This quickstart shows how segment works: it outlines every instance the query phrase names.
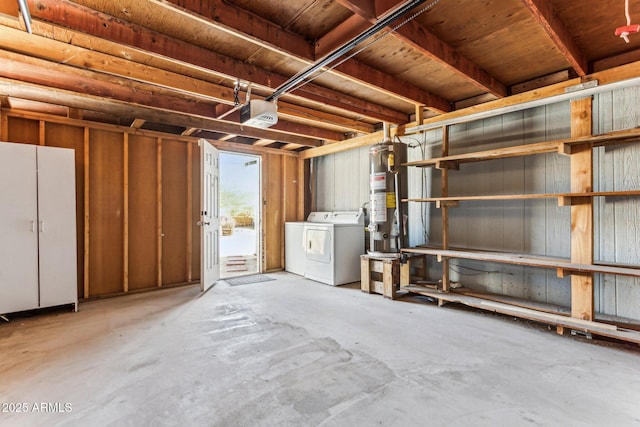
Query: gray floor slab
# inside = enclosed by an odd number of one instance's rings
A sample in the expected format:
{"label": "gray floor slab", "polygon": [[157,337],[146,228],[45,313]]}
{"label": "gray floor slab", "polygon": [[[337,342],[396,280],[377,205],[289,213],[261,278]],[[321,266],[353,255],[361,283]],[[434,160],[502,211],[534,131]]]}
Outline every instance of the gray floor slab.
{"label": "gray floor slab", "polygon": [[194,286],[82,303],[78,314],[64,311],[13,320],[0,328],[0,425],[15,426],[148,426],[508,426],[531,425],[556,426],[640,426],[640,350],[635,346],[599,343],[556,334],[547,328],[488,313],[436,306],[423,300],[393,301],[363,293],[353,286],[335,288],[285,273],[268,273],[278,280],[232,287],[220,283],[202,296]]}

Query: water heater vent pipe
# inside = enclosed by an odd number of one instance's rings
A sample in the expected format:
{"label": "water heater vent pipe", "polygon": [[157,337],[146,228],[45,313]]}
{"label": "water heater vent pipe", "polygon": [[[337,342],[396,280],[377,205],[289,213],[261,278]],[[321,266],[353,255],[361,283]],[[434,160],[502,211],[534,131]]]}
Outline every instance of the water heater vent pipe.
{"label": "water heater vent pipe", "polygon": [[382,143],[385,144],[391,144],[390,127],[390,123],[386,122],[383,122],[383,139]]}

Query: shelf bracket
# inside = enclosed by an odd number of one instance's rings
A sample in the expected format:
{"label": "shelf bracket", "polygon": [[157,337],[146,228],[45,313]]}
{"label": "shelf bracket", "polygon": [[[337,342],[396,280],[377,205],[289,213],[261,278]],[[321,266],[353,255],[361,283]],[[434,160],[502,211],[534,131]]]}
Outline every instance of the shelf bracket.
{"label": "shelf bracket", "polygon": [[[576,144],[569,143],[565,142],[566,143],[562,143],[558,144],[558,154],[570,156],[571,155],[575,153],[574,147]],[[593,149],[593,143],[586,142],[588,143],[580,143],[580,147],[584,147],[584,144],[589,144]]]}
{"label": "shelf bracket", "polygon": [[459,201],[453,201],[441,200],[437,200],[436,203],[436,208],[441,209],[439,208],[450,207],[458,207],[459,205]]}
{"label": "shelf bracket", "polygon": [[592,202],[592,196],[559,196],[558,199],[558,206],[563,207],[570,206],[583,205],[588,204]]}
{"label": "shelf bracket", "polygon": [[459,170],[459,162],[455,161],[452,161],[438,160],[435,165],[436,169],[443,170],[443,169],[450,170]]}
{"label": "shelf bracket", "polygon": [[558,154],[563,155],[571,155],[572,153],[572,144],[566,143],[562,143],[558,144]]}
{"label": "shelf bracket", "polygon": [[559,278],[563,278],[571,276],[592,277],[593,277],[593,273],[591,272],[587,272],[578,270],[574,270],[570,268],[566,268],[560,267],[558,268],[557,269],[557,277]]}

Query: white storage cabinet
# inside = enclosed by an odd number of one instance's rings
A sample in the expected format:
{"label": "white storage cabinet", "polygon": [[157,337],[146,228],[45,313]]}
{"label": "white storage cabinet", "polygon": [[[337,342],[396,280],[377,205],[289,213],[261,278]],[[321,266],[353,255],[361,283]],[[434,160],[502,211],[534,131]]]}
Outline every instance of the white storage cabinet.
{"label": "white storage cabinet", "polygon": [[70,304],[77,310],[77,278],[75,184],[75,162],[73,150],[49,147],[0,142],[0,314],[4,314],[40,308]]}

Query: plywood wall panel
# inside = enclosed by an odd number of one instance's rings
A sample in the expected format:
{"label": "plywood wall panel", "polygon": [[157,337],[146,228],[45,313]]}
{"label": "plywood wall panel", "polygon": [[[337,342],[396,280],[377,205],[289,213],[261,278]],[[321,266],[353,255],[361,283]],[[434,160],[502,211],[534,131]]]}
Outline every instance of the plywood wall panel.
{"label": "plywood wall panel", "polygon": [[39,121],[17,117],[8,117],[8,142],[24,143],[29,144],[38,145],[40,137],[40,126]]}
{"label": "plywood wall panel", "polygon": [[128,255],[129,261],[129,290],[136,290],[156,286],[157,270],[157,261],[156,257],[158,241],[156,230],[158,218],[156,216],[157,195],[156,188],[157,160],[156,151],[156,138],[134,135],[130,135],[128,147],[129,151],[129,192],[128,196],[129,204],[129,235],[128,239],[129,247]]}
{"label": "plywood wall panel", "polygon": [[80,127],[66,125],[55,123],[46,123],[45,128],[45,143],[47,146],[73,149],[75,153],[75,175],[76,197],[76,234],[77,250],[78,296],[83,297],[84,267],[84,159],[84,129]]}
{"label": "plywood wall panel", "polygon": [[163,284],[172,284],[183,283],[187,281],[186,261],[187,237],[187,167],[187,146],[184,142],[162,139],[162,146],[162,277]]}
{"label": "plywood wall panel", "polygon": [[92,129],[90,133],[89,154],[90,169],[89,190],[90,197],[89,204],[90,231],[89,250],[89,277],[90,289],[89,296],[103,295],[123,292],[123,184],[124,167],[123,162],[123,133]]}

